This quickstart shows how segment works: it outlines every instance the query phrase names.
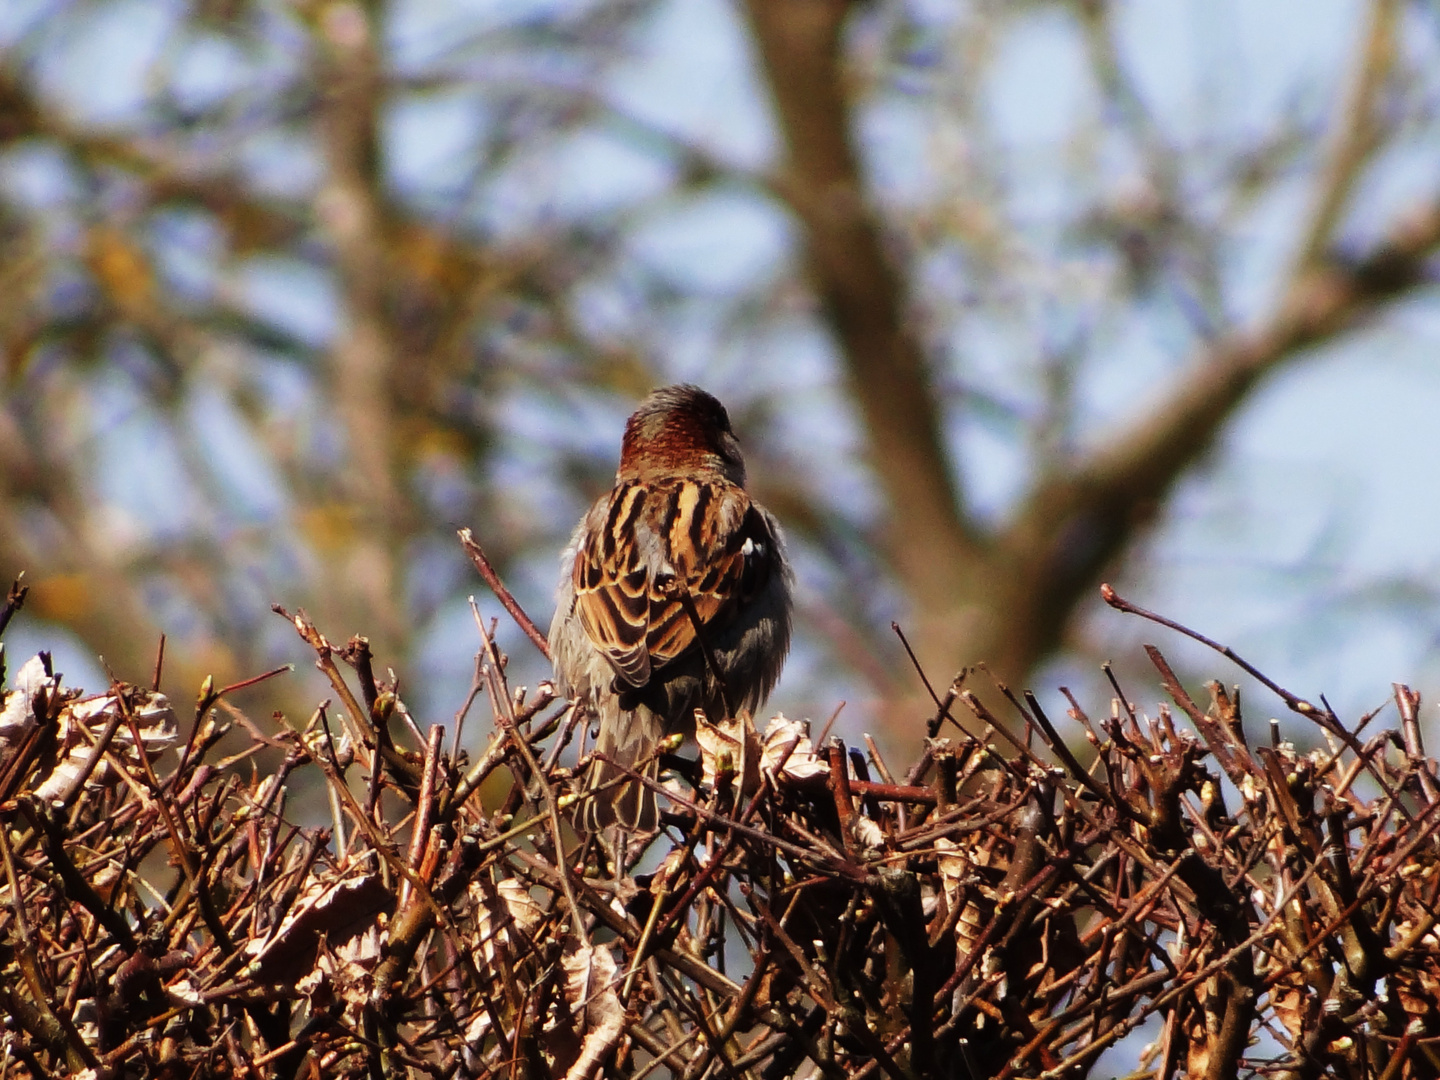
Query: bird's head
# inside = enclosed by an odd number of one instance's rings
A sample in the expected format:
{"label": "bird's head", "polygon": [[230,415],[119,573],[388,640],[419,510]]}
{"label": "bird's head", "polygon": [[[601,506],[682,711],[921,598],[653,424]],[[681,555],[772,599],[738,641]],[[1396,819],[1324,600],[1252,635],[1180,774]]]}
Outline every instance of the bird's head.
{"label": "bird's head", "polygon": [[709,473],[744,487],[746,467],[725,407],[710,393],[688,383],[656,389],[645,398],[626,423],[618,473],[618,479],[659,479],[672,476],[696,477]]}

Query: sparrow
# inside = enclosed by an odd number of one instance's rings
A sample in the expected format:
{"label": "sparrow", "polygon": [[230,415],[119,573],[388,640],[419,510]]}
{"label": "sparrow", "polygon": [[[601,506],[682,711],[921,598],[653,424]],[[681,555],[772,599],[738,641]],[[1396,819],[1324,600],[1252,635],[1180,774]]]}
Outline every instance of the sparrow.
{"label": "sparrow", "polygon": [[584,514],[562,555],[556,611],[548,634],[557,688],[600,725],[582,822],[590,833],[616,824],[629,832],[655,829],[657,812],[654,790],[627,776],[627,769],[653,778],[658,775],[657,745],[669,732],[692,730],[696,708],[715,721],[760,708],[777,680],[790,643],[793,582],[778,521],[747,494],[745,465],[726,410],[716,398],[694,385],[673,385],[650,392],[626,423],[614,487]]}

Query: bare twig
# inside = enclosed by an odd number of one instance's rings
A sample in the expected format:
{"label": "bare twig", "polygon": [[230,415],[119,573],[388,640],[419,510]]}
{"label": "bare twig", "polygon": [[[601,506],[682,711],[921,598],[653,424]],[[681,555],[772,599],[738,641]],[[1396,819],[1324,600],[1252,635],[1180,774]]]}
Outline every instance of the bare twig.
{"label": "bare twig", "polygon": [[548,642],[502,582],[498,574],[469,529],[461,529],[458,534],[463,547],[478,571],[517,624],[547,660],[552,660]]}

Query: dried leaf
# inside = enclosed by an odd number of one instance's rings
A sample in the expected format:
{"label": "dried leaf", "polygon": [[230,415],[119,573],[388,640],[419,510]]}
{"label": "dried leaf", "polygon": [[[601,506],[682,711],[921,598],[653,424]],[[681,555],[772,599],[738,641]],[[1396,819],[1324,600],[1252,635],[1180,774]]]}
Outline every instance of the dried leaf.
{"label": "dried leaf", "polygon": [[59,683],[59,679],[50,675],[44,657],[36,655],[27,660],[16,673],[11,690],[3,693],[3,705],[0,709],[0,747],[16,746],[25,738],[36,722],[34,707],[36,695],[42,692],[53,693]]}
{"label": "dried leaf", "polygon": [[251,957],[250,970],[257,979],[279,979],[287,973],[309,970],[322,936],[335,946],[370,929],[377,915],[394,898],[379,874],[357,866],[345,877],[337,878],[332,874],[312,875],[283,921],[270,937],[250,939],[244,952]]}
{"label": "dried leaf", "polygon": [[[74,702],[61,712],[57,737],[59,756],[54,768],[32,791],[39,799],[49,800],[62,797],[85,771],[96,750],[99,737],[121,710],[121,703],[113,693]],[[151,762],[176,740],[177,721],[167,697],[152,690],[128,705],[141,741],[137,751],[135,734],[129,722],[122,722],[105,750],[107,754],[139,768],[141,750]],[[107,786],[116,776],[110,761],[102,758],[85,781],[93,789]]]}
{"label": "dried leaf", "polygon": [[851,820],[854,834],[868,853],[882,852],[886,846],[885,835],[878,823],[869,817],[858,816]]}
{"label": "dried leaf", "polygon": [[531,939],[544,919],[543,909],[533,900],[528,889],[520,882],[512,878],[504,879],[493,889],[487,876],[471,881],[469,890],[475,902],[481,952],[487,964],[493,965],[504,959],[510,963],[516,960],[516,932]]}
{"label": "dried leaf", "polygon": [[572,941],[572,947],[561,960],[566,977],[564,995],[583,1033],[583,1040],[579,1056],[566,1072],[566,1080],[580,1080],[597,1075],[605,1059],[617,1044],[624,1030],[625,1009],[614,986],[617,972],[615,961],[607,948],[592,946],[580,946]]}
{"label": "dried leaf", "polygon": [[767,725],[763,737],[761,769],[773,777],[778,767],[782,776],[790,781],[801,782],[829,774],[829,765],[817,756],[808,734],[809,722],[789,720],[782,714],[777,714]]}
{"label": "dried leaf", "polygon": [[760,739],[749,713],[743,710],[738,717],[717,722],[710,721],[701,710],[696,710],[696,741],[700,748],[704,783],[714,788],[725,777],[743,776],[742,793],[749,794],[758,789],[760,781],[759,766],[761,751]]}

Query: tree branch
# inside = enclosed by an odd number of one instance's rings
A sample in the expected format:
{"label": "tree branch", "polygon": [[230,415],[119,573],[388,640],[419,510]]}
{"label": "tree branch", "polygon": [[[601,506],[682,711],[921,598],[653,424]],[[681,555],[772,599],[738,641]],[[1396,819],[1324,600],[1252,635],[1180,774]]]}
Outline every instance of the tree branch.
{"label": "tree branch", "polygon": [[1306,348],[1333,339],[1380,306],[1431,280],[1427,263],[1440,241],[1440,197],[1403,220],[1386,239],[1358,260],[1333,256],[1308,271],[1296,282],[1272,318],[1258,327],[1219,339],[1198,356],[1189,373],[1166,398],[1075,469],[1053,475],[1036,486],[1013,524],[998,538],[998,548],[1009,553],[1008,563],[1032,567],[1030,612],[1047,612],[1051,618],[1016,618],[1050,630],[1036,641],[1030,663],[1058,644],[1062,618],[1099,572],[1155,513],[1161,499],[1185,471],[1213,447],[1216,436],[1258,380],[1286,363],[1299,359]]}
{"label": "tree branch", "polygon": [[381,633],[381,653],[406,639],[399,583],[402,537],[412,520],[396,471],[397,430],[394,404],[398,357],[386,302],[391,265],[386,238],[386,204],[382,197],[377,128],[382,96],[381,66],[375,39],[384,25],[374,5],[354,3],[327,6],[317,28],[315,46],[321,54],[319,131],[328,173],[316,196],[316,213],[333,246],[344,328],[332,348],[329,374],[337,407],[347,433],[347,465],[342,475],[348,499],[355,509],[368,508],[369,520],[358,522],[347,546],[347,559],[335,569],[349,580],[349,588],[335,591],[337,596],[352,596],[367,608],[368,619]]}
{"label": "tree branch", "polygon": [[1377,132],[1375,113],[1376,99],[1393,66],[1396,50],[1396,30],[1401,6],[1398,0],[1372,0],[1369,6],[1368,31],[1361,41],[1347,98],[1335,112],[1325,164],[1318,182],[1308,228],[1297,250],[1293,275],[1297,278],[1323,257],[1355,182],[1375,148]]}
{"label": "tree branch", "polygon": [[870,459],[890,503],[892,528],[886,542],[893,568],[916,589],[954,593],[977,542],[961,512],[961,499],[944,444],[941,412],[920,347],[906,327],[905,296],[900,278],[884,251],[879,226],[868,204],[851,136],[851,118],[839,58],[840,32],[850,5],[844,0],[747,0],[746,6],[786,143],[788,160],[775,184],[803,225],[810,273],[841,351],[845,369],[867,431]]}

